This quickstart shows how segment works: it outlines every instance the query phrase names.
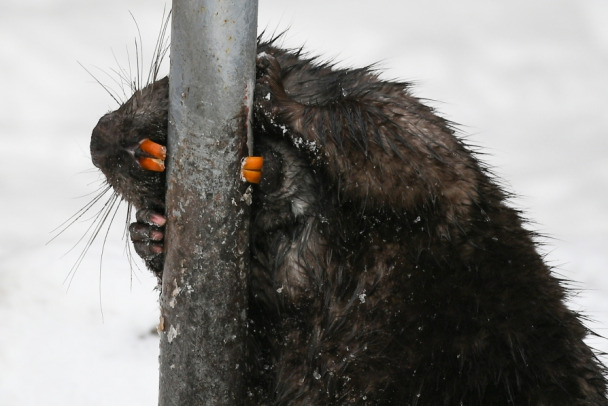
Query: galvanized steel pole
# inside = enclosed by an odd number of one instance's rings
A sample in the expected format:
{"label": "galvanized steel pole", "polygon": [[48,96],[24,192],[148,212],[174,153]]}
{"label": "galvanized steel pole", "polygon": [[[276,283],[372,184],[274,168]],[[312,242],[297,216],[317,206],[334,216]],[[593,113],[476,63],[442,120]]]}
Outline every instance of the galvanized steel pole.
{"label": "galvanized steel pole", "polygon": [[166,254],[161,297],[160,391],[158,405],[243,405],[246,394],[245,381],[248,251],[248,208],[242,197],[247,186],[240,178],[241,159],[247,154],[247,104],[251,102],[254,82],[257,26],[257,0],[174,0],[172,11],[169,126],[167,178],[167,207]]}

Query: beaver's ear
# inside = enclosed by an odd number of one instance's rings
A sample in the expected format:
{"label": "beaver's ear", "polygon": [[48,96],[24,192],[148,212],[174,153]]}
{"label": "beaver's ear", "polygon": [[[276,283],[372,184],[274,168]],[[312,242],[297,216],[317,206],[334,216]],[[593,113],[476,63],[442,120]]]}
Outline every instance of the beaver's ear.
{"label": "beaver's ear", "polygon": [[166,158],[166,147],[147,139],[143,139],[140,143],[138,148],[135,153],[139,163],[142,168],[148,170],[158,172],[162,172],[165,170],[165,166],[164,162]]}
{"label": "beaver's ear", "polygon": [[263,165],[263,157],[257,157],[251,156],[243,159],[241,171],[242,177],[247,181],[251,183],[258,184],[261,179],[261,172]]}

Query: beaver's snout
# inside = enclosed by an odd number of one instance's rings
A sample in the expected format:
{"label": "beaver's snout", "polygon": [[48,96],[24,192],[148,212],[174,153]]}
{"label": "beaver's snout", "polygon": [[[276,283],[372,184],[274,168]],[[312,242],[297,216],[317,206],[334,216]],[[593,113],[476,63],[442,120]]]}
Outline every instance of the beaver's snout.
{"label": "beaver's snout", "polygon": [[112,113],[108,113],[101,118],[93,130],[90,145],[90,151],[93,164],[99,169],[103,169],[104,160],[105,162],[108,156],[114,149],[111,141],[113,128],[115,131],[115,124],[113,127],[114,120],[114,116]]}

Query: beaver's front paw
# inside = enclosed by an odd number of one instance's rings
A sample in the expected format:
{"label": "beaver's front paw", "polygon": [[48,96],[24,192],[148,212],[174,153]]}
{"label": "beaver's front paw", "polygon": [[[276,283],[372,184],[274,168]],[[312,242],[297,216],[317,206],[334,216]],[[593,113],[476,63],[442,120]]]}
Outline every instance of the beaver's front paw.
{"label": "beaver's front paw", "polygon": [[288,99],[283,85],[281,68],[277,59],[273,56],[265,52],[263,52],[257,55],[256,62],[256,82],[254,99],[256,108],[264,112],[264,115],[268,117],[272,121],[275,116],[280,113],[280,104]]}
{"label": "beaver's front paw", "polygon": [[149,209],[141,209],[136,212],[136,222],[130,225],[129,230],[131,239],[136,252],[145,262],[149,269],[153,271],[160,280],[164,264],[164,227],[166,223],[166,218],[161,214]]}

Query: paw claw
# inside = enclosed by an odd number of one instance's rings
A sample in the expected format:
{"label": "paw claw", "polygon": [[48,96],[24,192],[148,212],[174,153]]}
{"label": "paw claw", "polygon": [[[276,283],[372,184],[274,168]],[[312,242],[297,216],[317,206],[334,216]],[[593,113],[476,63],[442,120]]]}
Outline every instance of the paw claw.
{"label": "paw claw", "polygon": [[247,157],[243,160],[242,169],[242,175],[244,179],[250,183],[258,184],[261,179],[261,172],[263,165],[263,157]]}
{"label": "paw claw", "polygon": [[141,209],[136,212],[136,218],[137,222],[141,223],[145,223],[149,225],[154,225],[159,227],[163,227],[166,223],[167,219],[164,215],[151,209]]}

